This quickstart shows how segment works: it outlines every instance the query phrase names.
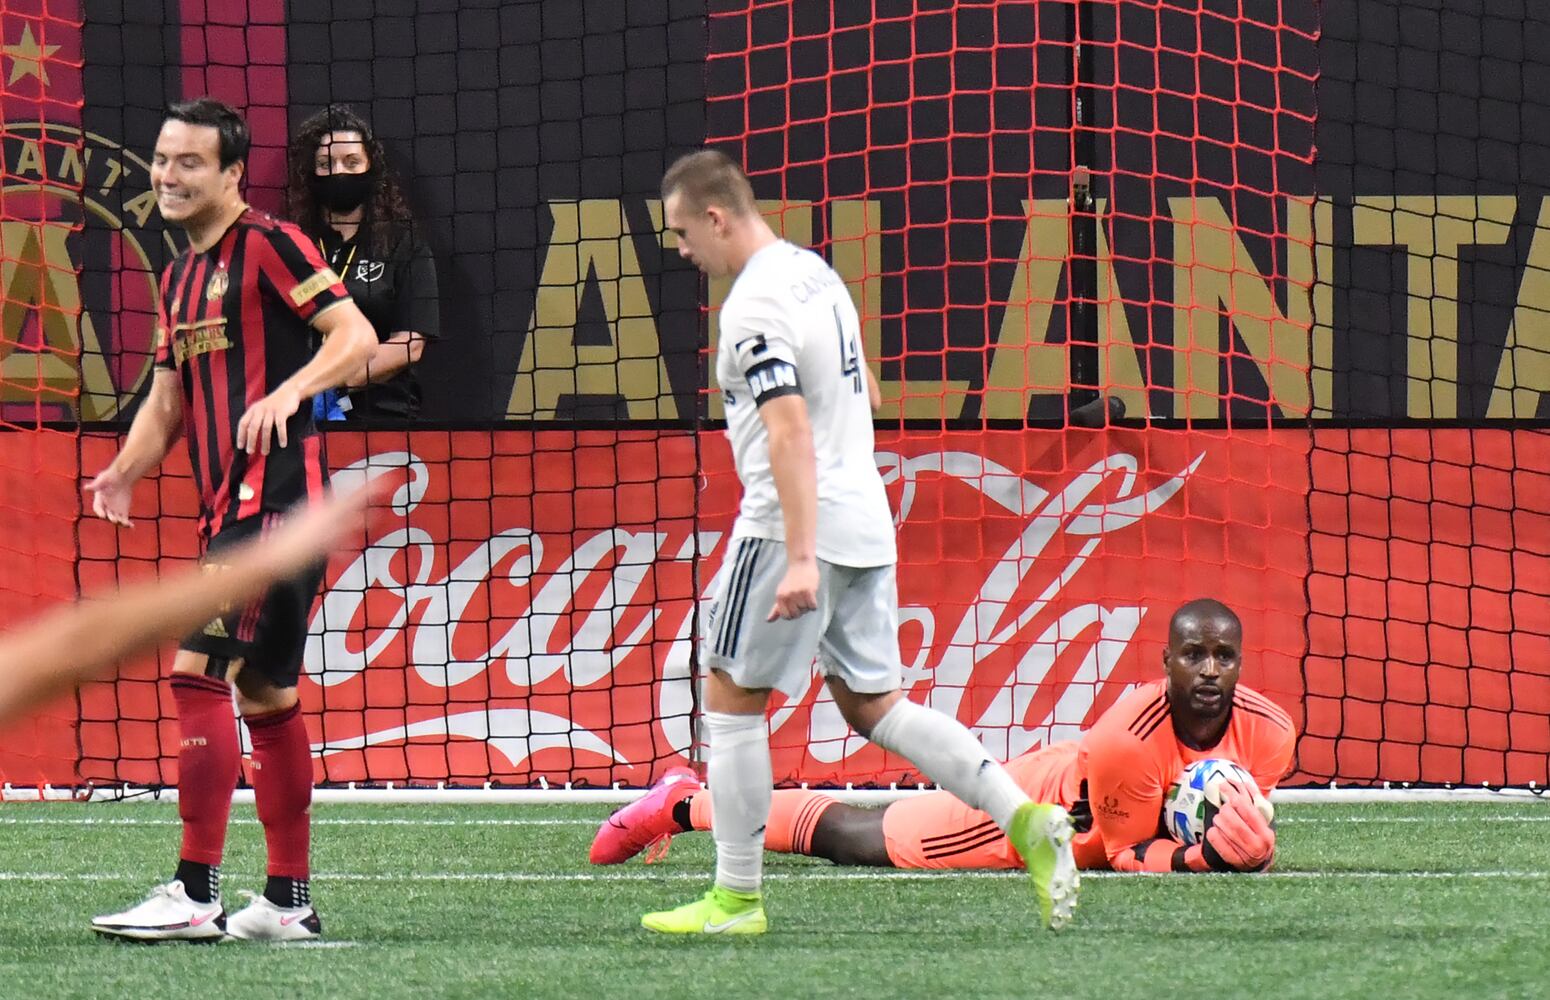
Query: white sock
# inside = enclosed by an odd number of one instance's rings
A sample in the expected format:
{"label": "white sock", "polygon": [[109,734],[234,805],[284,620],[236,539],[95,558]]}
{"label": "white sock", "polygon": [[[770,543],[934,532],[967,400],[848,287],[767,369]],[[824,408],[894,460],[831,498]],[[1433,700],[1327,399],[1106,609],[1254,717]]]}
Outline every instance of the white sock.
{"label": "white sock", "polygon": [[704,716],[709,736],[708,783],[712,791],[712,830],[717,849],[716,884],[731,890],[750,893],[760,891],[766,826],[771,806],[773,780],[766,719],[761,715],[739,715],[706,711]]}
{"label": "white sock", "polygon": [[971,807],[986,812],[1003,831],[1007,830],[1016,809],[1029,799],[1004,768],[987,754],[982,744],[957,720],[903,698],[888,711],[870,733],[871,741],[910,760],[930,779]]}

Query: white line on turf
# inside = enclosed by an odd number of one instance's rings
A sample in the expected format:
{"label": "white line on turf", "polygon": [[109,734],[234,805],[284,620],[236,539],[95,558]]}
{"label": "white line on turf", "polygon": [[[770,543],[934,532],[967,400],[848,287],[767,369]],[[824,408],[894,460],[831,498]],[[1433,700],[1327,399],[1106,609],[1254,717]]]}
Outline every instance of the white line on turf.
{"label": "white line on turf", "polygon": [[1359,824],[1480,823],[1527,823],[1550,822],[1550,813],[1539,815],[1498,815],[1472,816],[1467,813],[1454,813],[1445,815],[1431,816],[1307,816],[1283,817],[1278,822],[1312,825],[1346,824],[1351,823]]}
{"label": "white line on turf", "polygon": [[[519,827],[574,826],[597,826],[599,818],[556,818],[546,819],[524,818],[313,818],[313,826],[458,827],[504,826]],[[1536,823],[1550,822],[1550,813],[1539,815],[1497,815],[1475,816],[1454,813],[1434,816],[1282,816],[1277,824],[1322,825],[1335,824]],[[167,818],[38,815],[34,816],[0,816],[0,825],[75,826],[179,826],[180,820]],[[252,817],[234,817],[231,823],[256,825],[258,821]]]}
{"label": "white line on turf", "polygon": [[[677,871],[669,872],[625,871],[621,872],[470,872],[318,873],[312,877],[319,882],[452,883],[463,882],[522,883],[558,882],[597,883],[703,881],[709,877],[705,871]],[[1550,880],[1550,871],[1506,870],[1436,871],[1351,871],[1284,871],[1259,874],[1254,879],[1303,879],[1442,880],[1463,879]],[[857,872],[818,869],[811,872],[765,872],[766,881],[928,881],[978,879],[1026,879],[1022,871],[913,871],[885,870]],[[69,881],[84,882],[128,882],[145,880],[146,872],[128,873],[84,872],[80,873],[0,871],[0,881],[29,882]],[[1083,871],[1083,879],[1122,879],[1168,877],[1173,873],[1121,873],[1106,871]],[[223,870],[223,878],[239,880],[248,876]]]}
{"label": "white line on turf", "polygon": [[[496,819],[334,818],[313,818],[313,826],[422,826],[428,827],[459,826],[597,826],[603,817],[589,819],[542,819],[520,818]],[[41,815],[37,817],[12,816],[0,817],[0,825],[41,825],[168,826],[182,825],[180,820],[169,818],[66,816]],[[257,825],[258,821],[255,817],[235,817],[230,821],[235,824]]]}

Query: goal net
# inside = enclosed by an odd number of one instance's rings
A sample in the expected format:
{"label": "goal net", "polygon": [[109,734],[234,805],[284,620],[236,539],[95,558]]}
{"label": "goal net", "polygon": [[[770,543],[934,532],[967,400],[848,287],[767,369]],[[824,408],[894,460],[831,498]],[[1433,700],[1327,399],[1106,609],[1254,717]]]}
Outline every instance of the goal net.
{"label": "goal net", "polygon": [[[77,593],[75,528],[80,508],[78,488],[77,418],[111,402],[90,395],[100,384],[83,380],[81,340],[92,332],[81,306],[80,273],[73,262],[87,248],[107,250],[103,234],[89,226],[83,189],[80,130],[80,85],[79,20],[57,16],[14,17],[11,3],[0,4],[0,35],[4,40],[6,84],[0,94],[0,346],[0,513],[8,527],[0,547],[0,622],[8,626]],[[76,755],[74,704],[65,700],[0,734],[0,782],[30,785],[71,778]]]}
{"label": "goal net", "polygon": [[1307,778],[1342,782],[1545,787],[1550,771],[1550,497],[1550,404],[1550,208],[1537,167],[1550,106],[1537,82],[1550,68],[1550,12],[1536,5],[1363,3],[1344,0],[1322,6],[1318,102],[1318,275],[1314,345],[1315,428],[1309,513],[1308,648],[1301,681],[1305,723],[1297,760]]}
{"label": "goal net", "polygon": [[[1118,21],[1111,5],[961,5],[933,10],[843,10],[801,3],[730,9],[710,21],[708,136],[745,163],[777,229],[826,253],[851,285],[883,392],[877,453],[899,521],[901,637],[907,693],[960,719],[1003,758],[1077,735],[1131,686],[1157,678],[1171,609],[1195,595],[1229,595],[1246,623],[1247,682],[1296,710],[1302,620],[1310,385],[1312,24],[1286,23],[1273,6],[1263,21],[1130,6]],[[916,782],[914,769],[851,734],[818,678],[771,719],[777,776],[786,780]],[[1125,407],[1119,427],[1087,429],[1098,390]]]}
{"label": "goal net", "polygon": [[[303,117],[337,101],[370,119],[437,261],[442,334],[417,365],[426,403],[418,420],[332,424],[324,433],[335,478],[388,474],[405,515],[333,563],[313,614],[301,688],[320,784],[370,787],[635,788],[700,755],[698,613],[724,562],[739,494],[711,365],[728,281],[700,279],[665,228],[656,185],[672,157],[708,143],[740,160],[775,231],[827,257],[853,292],[882,399],[875,448],[898,525],[902,679],[907,695],[961,719],[999,757],[1075,737],[1135,685],[1158,679],[1171,611],[1194,596],[1223,598],[1244,620],[1245,682],[1286,708],[1304,731],[1290,785],[1544,785],[1550,756],[1550,442],[1549,227],[1528,172],[1544,62],[1540,14],[1471,18],[1347,0],[1326,2],[833,4],[809,0],[643,5],[542,2],[437,7],[209,1],[154,18],[130,6],[88,31],[34,0],[3,0],[5,107],[3,502],[25,567],[0,585],[8,621],[41,604],[194,557],[195,501],[181,445],[138,497],[133,532],[81,517],[76,484],[112,457],[147,366],[155,274],[184,244],[147,203],[146,163],[162,101],[209,91],[244,110],[255,132],[247,195],[261,209],[283,211],[286,143]],[[175,782],[177,742],[163,654],[0,736],[0,779],[135,788]],[[847,729],[815,670],[805,692],[775,701],[770,720],[777,781],[863,786],[915,785],[921,776]],[[1407,118],[1412,99],[1437,105],[1431,125]],[[73,373],[58,386],[37,375],[51,358]]]}

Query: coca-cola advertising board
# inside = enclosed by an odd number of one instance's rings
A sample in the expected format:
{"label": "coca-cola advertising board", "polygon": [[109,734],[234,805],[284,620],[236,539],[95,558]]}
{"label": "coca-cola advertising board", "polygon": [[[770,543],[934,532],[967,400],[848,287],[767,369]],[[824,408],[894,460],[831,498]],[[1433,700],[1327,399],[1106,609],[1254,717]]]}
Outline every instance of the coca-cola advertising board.
{"label": "coca-cola advertising board", "polygon": [[[370,471],[395,478],[398,511],[359,554],[334,561],[312,619],[302,690],[322,781],[639,784],[691,751],[694,700],[691,673],[697,597],[708,594],[726,548],[739,493],[724,435],[644,431],[330,434],[330,461],[340,482]],[[1179,602],[1203,594],[1225,594],[1246,619],[1249,681],[1297,711],[1306,550],[1306,435],[1275,441],[1273,433],[1151,434],[1118,432],[879,434],[876,455],[899,527],[902,676],[909,695],[960,718],[1002,757],[1075,735],[1132,684],[1158,676],[1168,616]],[[777,777],[782,780],[876,782],[917,780],[909,765],[866,744],[847,729],[816,677],[803,698],[776,706],[770,719]],[[134,679],[87,694],[81,731],[84,770],[130,781],[167,780],[173,735],[149,666]],[[160,723],[126,727],[122,715]]]}
{"label": "coca-cola advertising board", "polygon": [[[1151,431],[879,432],[875,450],[898,526],[901,665],[909,696],[959,717],[1000,757],[1076,735],[1131,685],[1157,676],[1171,610],[1192,596],[1220,596],[1240,613],[1245,630],[1244,680],[1286,706],[1303,729],[1294,781],[1542,782],[1550,749],[1550,489],[1550,436],[1535,431]],[[696,599],[709,593],[725,551],[739,491],[722,434],[639,430],[571,432],[487,431],[329,434],[328,445],[337,480],[372,471],[395,478],[398,513],[376,528],[358,552],[335,558],[313,616],[302,688],[321,781],[639,785],[693,751]],[[162,664],[144,661],[36,719],[0,734],[0,767],[8,781],[174,781],[177,731]],[[141,485],[132,532],[87,519],[79,527],[83,587],[143,578],[193,554],[193,494],[178,452],[157,481]],[[770,720],[777,778],[815,782],[914,782],[914,771],[849,733],[817,678],[798,700],[774,704]],[[74,469],[76,452],[69,436],[0,435],[6,459]],[[117,439],[89,434],[81,448],[85,472],[109,458]]]}

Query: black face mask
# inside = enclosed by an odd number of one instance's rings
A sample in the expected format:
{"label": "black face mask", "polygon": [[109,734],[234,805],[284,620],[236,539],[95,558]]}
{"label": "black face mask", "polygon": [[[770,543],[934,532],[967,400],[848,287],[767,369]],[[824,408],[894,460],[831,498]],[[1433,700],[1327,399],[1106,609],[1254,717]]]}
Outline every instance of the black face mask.
{"label": "black face mask", "polygon": [[361,206],[373,194],[377,179],[375,170],[369,170],[363,173],[351,174],[347,173],[315,174],[309,175],[309,186],[314,197],[319,204],[329,210],[337,212],[349,212]]}

